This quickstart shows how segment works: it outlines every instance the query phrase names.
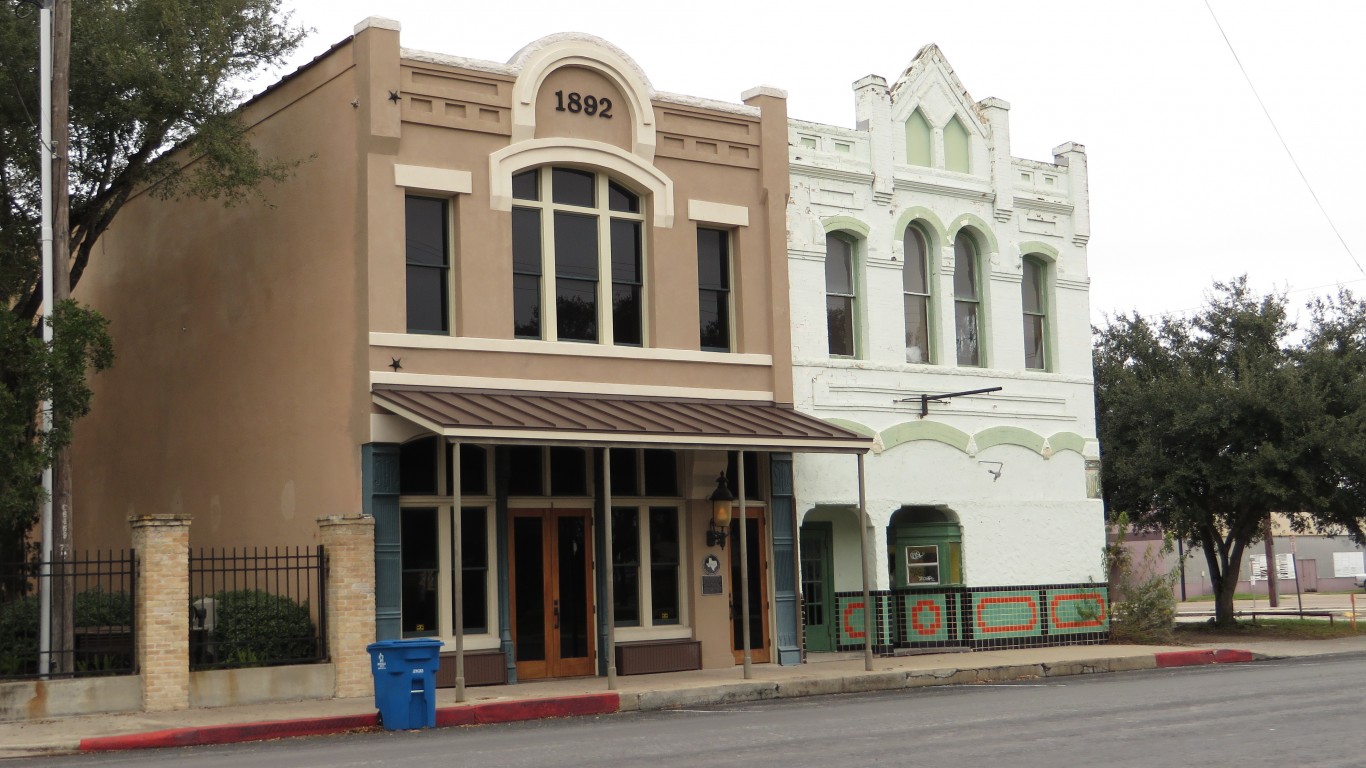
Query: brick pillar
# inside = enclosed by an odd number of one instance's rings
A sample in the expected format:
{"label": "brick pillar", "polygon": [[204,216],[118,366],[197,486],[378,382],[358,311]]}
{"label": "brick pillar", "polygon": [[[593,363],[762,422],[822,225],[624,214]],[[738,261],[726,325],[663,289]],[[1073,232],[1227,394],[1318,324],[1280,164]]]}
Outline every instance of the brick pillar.
{"label": "brick pillar", "polygon": [[136,661],[142,679],[144,711],[185,710],[189,705],[189,529],[192,518],[188,515],[142,515],[129,517],[132,534],[132,544],[137,554],[139,566],[135,590]]}
{"label": "brick pillar", "polygon": [[367,697],[374,694],[367,645],[376,640],[374,518],[362,516],[349,517],[331,516],[317,520],[328,561],[326,586],[328,651],[335,670],[335,697]]}

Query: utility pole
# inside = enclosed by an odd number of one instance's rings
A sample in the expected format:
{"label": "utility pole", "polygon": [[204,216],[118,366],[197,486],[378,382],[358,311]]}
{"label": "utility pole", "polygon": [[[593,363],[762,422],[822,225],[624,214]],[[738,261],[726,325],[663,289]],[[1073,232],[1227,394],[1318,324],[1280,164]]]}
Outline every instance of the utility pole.
{"label": "utility pole", "polygon": [[1275,557],[1273,537],[1272,517],[1269,512],[1264,520],[1265,536],[1265,549],[1267,565],[1268,599],[1270,608],[1277,608],[1279,603],[1277,587],[1278,571]]}
{"label": "utility pole", "polygon": [[[71,26],[72,0],[53,0],[52,80],[51,85],[53,227],[53,307],[70,297],[69,240],[70,228],[69,183],[69,113]],[[72,541],[71,464],[69,448],[63,446],[54,457],[53,472],[54,553],[58,567],[58,589],[53,590],[53,610],[61,654],[58,658],[60,672],[72,672],[74,641],[74,580],[70,576],[70,562],[72,558]]]}
{"label": "utility pole", "polygon": [[[40,320],[42,338],[45,346],[50,346],[53,338],[50,322],[53,304],[52,256],[53,252],[52,199],[52,133],[51,86],[52,54],[52,13],[51,0],[39,0],[39,36],[40,140],[41,278],[43,298],[43,314]],[[50,465],[43,469],[42,480],[44,495],[40,516],[41,524],[41,541],[39,593],[39,673],[46,676],[51,670],[51,625],[52,591],[51,566],[53,549],[52,500],[53,473]],[[45,435],[52,430],[51,401],[40,403],[41,428]]]}

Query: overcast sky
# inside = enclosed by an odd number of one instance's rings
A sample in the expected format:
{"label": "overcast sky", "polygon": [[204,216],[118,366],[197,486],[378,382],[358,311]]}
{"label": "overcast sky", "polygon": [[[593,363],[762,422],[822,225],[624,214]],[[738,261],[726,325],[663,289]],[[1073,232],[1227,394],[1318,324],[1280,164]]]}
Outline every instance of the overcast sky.
{"label": "overcast sky", "polygon": [[1051,162],[1051,147],[1077,140],[1089,149],[1092,222],[1088,251],[1093,319],[1115,312],[1180,312],[1198,307],[1212,282],[1247,273],[1257,289],[1289,291],[1295,305],[1342,284],[1366,294],[1366,273],[1353,260],[1366,262],[1366,67],[1361,63],[1366,3],[1359,0],[1208,0],[1239,58],[1345,245],[1336,235],[1258,104],[1203,0],[977,0],[755,3],[738,0],[677,3],[526,1],[505,4],[423,0],[285,0],[297,23],[313,30],[289,70],[350,34],[356,22],[372,14],[400,20],[404,47],[503,62],[529,42],[561,30],[592,33],[619,46],[641,66],[656,89],[735,102],[752,85],[773,85],[788,91],[790,117],[853,127],[852,82],[869,73],[894,81],[926,42],[938,44],[974,100],[995,96],[1011,103],[1012,154]]}

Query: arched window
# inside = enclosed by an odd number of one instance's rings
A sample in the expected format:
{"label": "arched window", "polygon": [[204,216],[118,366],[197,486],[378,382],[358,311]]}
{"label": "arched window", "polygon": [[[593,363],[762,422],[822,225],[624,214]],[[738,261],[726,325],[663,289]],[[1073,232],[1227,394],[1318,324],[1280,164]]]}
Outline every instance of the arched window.
{"label": "arched window", "polygon": [[933,363],[929,320],[931,313],[930,281],[927,239],[920,229],[912,225],[907,227],[904,237],[903,290],[903,301],[905,332],[905,360],[909,363]]}
{"label": "arched window", "polygon": [[855,357],[857,348],[856,330],[857,314],[857,285],[855,265],[855,242],[848,236],[842,233],[829,233],[826,240],[827,249],[825,266],[828,345],[830,356]]}
{"label": "arched window", "polygon": [[907,506],[899,509],[892,515],[887,531],[889,569],[894,587],[954,585],[963,583],[961,528],[953,514],[936,508]]}
{"label": "arched window", "polygon": [[943,137],[945,157],[945,166],[947,170],[965,173],[970,173],[970,140],[968,131],[958,116],[954,116],[944,128]]}
{"label": "arched window", "polygon": [[918,108],[912,112],[905,125],[906,137],[906,164],[929,167],[932,163],[932,131],[930,125]]}
{"label": "arched window", "polygon": [[1038,256],[1024,256],[1023,265],[1022,288],[1023,332],[1025,369],[1046,371],[1048,350],[1046,340],[1048,330],[1047,309],[1045,293],[1046,265]]}
{"label": "arched window", "polygon": [[960,231],[955,239],[955,266],[954,279],[955,323],[957,362],[959,366],[979,366],[983,365],[980,338],[982,319],[980,268],[977,245],[967,231]]}
{"label": "arched window", "polygon": [[643,345],[643,209],[641,196],[603,174],[578,169],[545,167],[513,175],[513,210],[514,335],[519,338],[590,342],[637,346]]}

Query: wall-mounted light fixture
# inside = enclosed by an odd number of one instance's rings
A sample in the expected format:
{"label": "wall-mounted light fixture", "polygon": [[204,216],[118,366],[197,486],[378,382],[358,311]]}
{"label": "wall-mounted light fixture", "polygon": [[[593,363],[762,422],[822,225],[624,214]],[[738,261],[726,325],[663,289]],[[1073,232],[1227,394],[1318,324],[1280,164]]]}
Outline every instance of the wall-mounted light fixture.
{"label": "wall-mounted light fixture", "polygon": [[979,465],[995,465],[994,469],[989,467],[987,470],[989,474],[993,476],[993,482],[998,481],[1003,473],[1003,463],[998,461],[979,461]]}
{"label": "wall-mounted light fixture", "polygon": [[726,539],[728,535],[732,514],[732,505],[734,498],[727,485],[725,474],[721,472],[718,476],[716,489],[712,493],[709,498],[712,505],[712,516],[706,536],[707,546],[725,548]]}

